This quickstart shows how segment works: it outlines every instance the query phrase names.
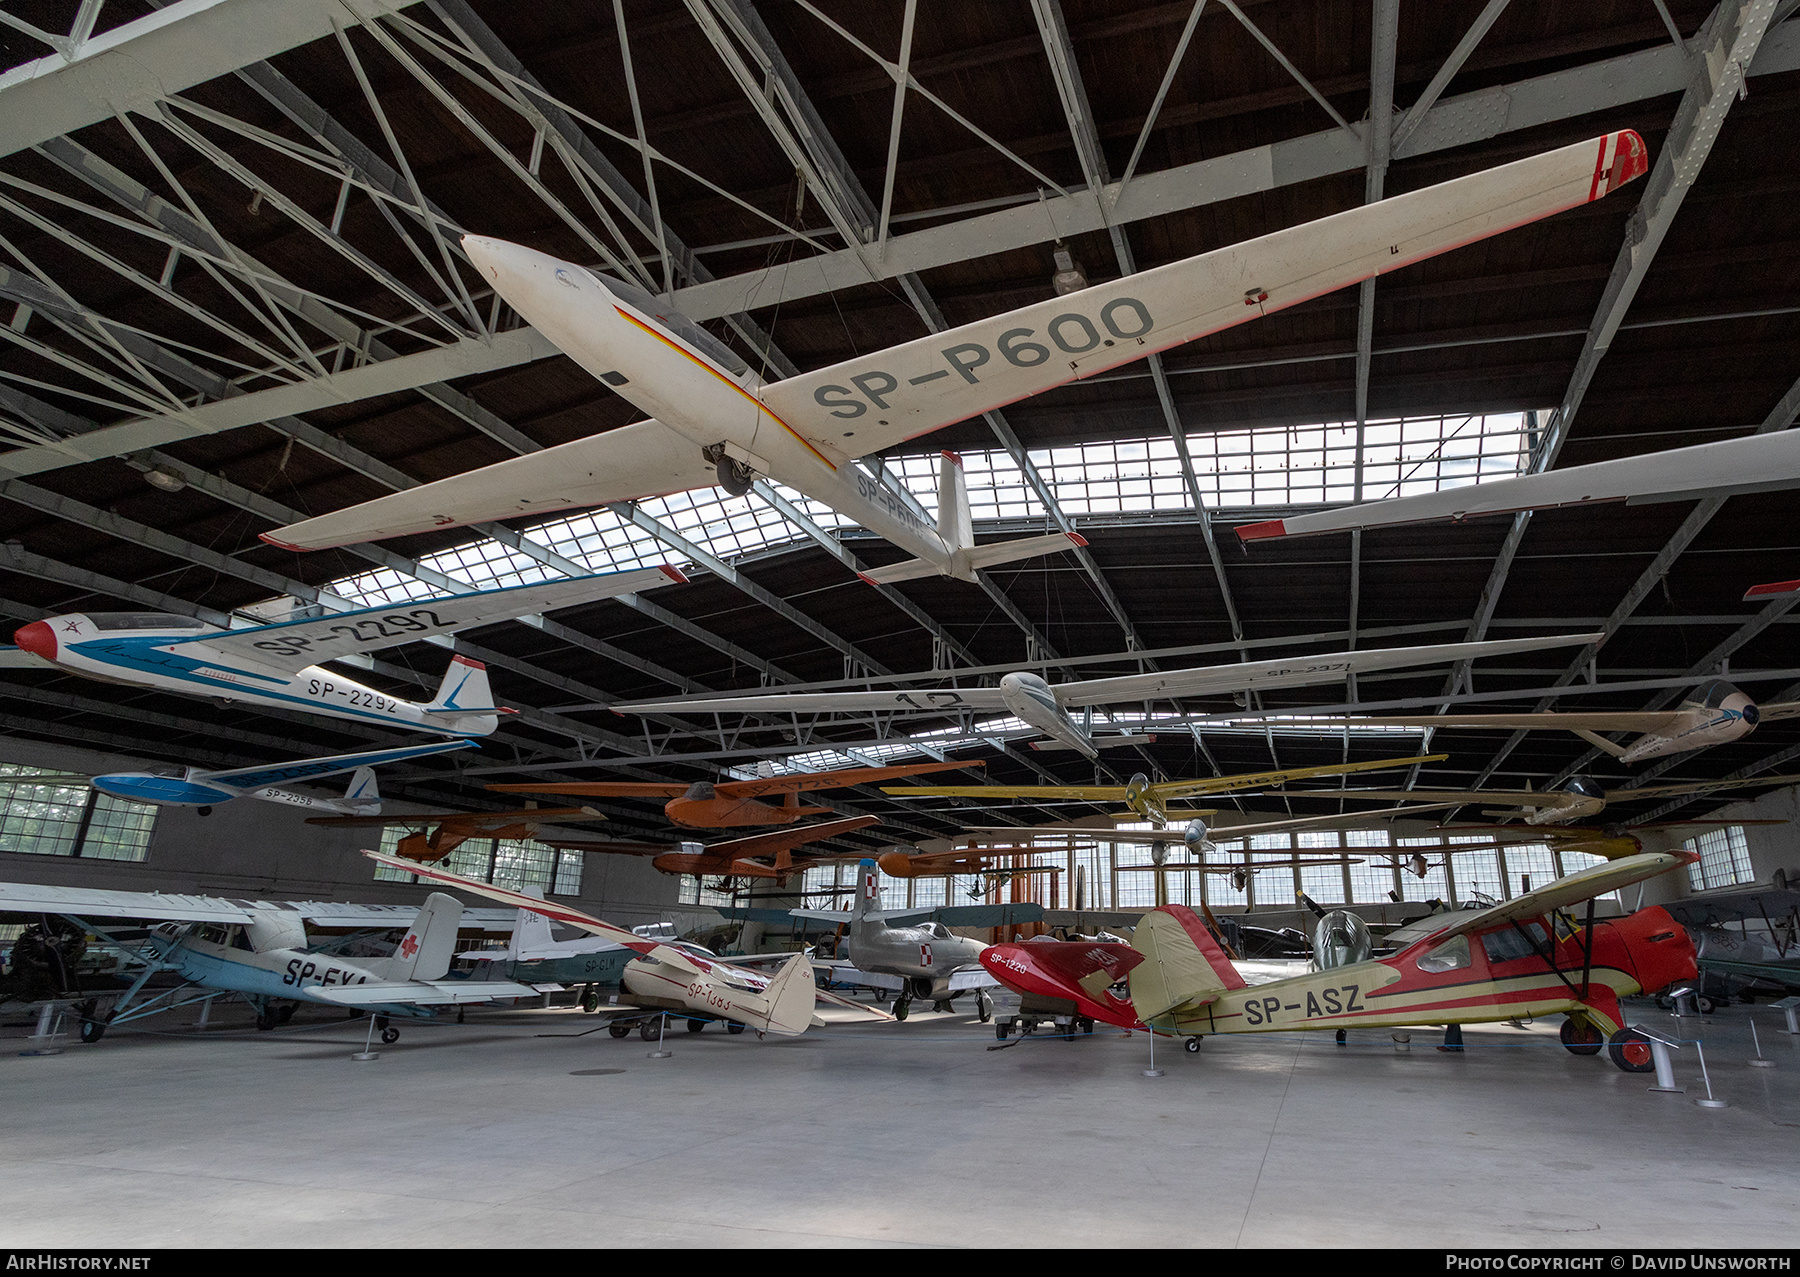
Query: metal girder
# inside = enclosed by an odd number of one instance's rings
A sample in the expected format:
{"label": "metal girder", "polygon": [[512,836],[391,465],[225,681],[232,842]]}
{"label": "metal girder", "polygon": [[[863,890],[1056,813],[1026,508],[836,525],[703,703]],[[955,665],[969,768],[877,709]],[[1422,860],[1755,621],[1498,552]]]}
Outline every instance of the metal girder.
{"label": "metal girder", "polygon": [[1444,90],[1507,6],[1510,0],[1488,0],[1487,4],[1441,66],[1420,96],[1392,129],[1390,144],[1393,149],[1402,148],[1415,130],[1436,103]]}
{"label": "metal girder", "polygon": [[[1599,628],[1604,637],[1580,650],[1558,681],[1559,686],[1573,682],[1584,670],[1602,645],[1651,593],[1683,551],[1723,507],[1728,497],[1708,497],[1701,500]],[[1800,415],[1800,380],[1794,382],[1754,433],[1765,434],[1789,428]],[[1480,773],[1475,785],[1479,786],[1526,737],[1526,731],[1513,732]],[[1547,696],[1538,703],[1534,712],[1545,712],[1554,702],[1555,696]],[[1761,624],[1768,624],[1786,611],[1784,607]],[[1514,522],[1526,516],[1530,512],[1522,512]]]}
{"label": "metal girder", "polygon": [[[1033,0],[1034,14],[1088,188],[1095,191],[1109,186],[1110,173],[1059,0]],[[1186,432],[1176,410],[1160,353],[1152,353],[1146,358],[1164,420],[1175,447],[1234,638],[1243,638],[1243,630],[1215,537],[1210,512],[1203,499],[1187,442]],[[1050,492],[1008,426],[1001,438],[1064,531],[1072,531]],[[1130,646],[1142,646],[1138,634],[1086,549],[1078,551],[1084,567],[1102,588],[1102,596],[1125,632]],[[1110,221],[1107,228],[1120,273],[1127,276],[1137,271],[1134,255],[1122,225]],[[1190,29],[1199,12],[1198,5],[1190,16]],[[987,414],[991,425],[999,418],[998,412]]]}
{"label": "metal girder", "polygon": [[[1364,166],[1368,157],[1360,139],[1336,129],[1157,172],[1134,175],[1128,186],[1079,191],[888,239],[879,277],[892,278],[968,259],[1156,216]],[[1684,50],[1662,46],[1437,102],[1395,151],[1396,159],[1423,154],[1679,91],[1687,84],[1689,61]],[[144,430],[166,432],[139,438],[124,423],[104,428],[112,434],[83,443],[79,458],[42,448],[19,449],[0,457],[0,469],[23,474],[155,446],[227,426],[226,420],[268,421],[274,417],[511,366],[557,353],[527,328],[369,365],[367,376],[254,392],[282,399],[254,400],[213,417],[149,419]],[[674,305],[696,319],[716,318],[870,282],[871,274],[860,244],[829,253],[676,290]],[[1800,69],[1800,29],[1782,25],[1768,34],[1747,71],[1752,76]],[[247,74],[255,83],[268,78],[261,67]]]}
{"label": "metal girder", "polygon": [[[1625,238],[1562,401],[1550,420],[1529,465],[1528,473],[1543,473],[1553,467],[1593,375],[1611,343],[1688,189],[1697,177],[1768,30],[1777,0],[1722,0],[1693,42],[1701,53],[1685,66],[1688,82],[1665,145],[1646,180],[1643,196],[1627,227]],[[1673,562],[1724,503],[1720,498],[1704,499],[1608,619],[1604,629],[1608,637],[1640,603]],[[1531,511],[1520,511],[1515,516],[1482,592],[1468,641],[1479,640],[1499,598],[1531,519]],[[1526,736],[1518,731],[1492,757],[1474,784],[1479,787]],[[1592,657],[1593,649],[1584,649],[1564,677],[1571,682]],[[1766,421],[1759,433],[1774,428]]]}
{"label": "metal girder", "polygon": [[1553,468],[1592,380],[1688,192],[1696,180],[1733,104],[1745,87],[1745,81],[1777,6],[1777,0],[1722,0],[1693,41],[1689,83],[1676,112],[1663,149],[1652,166],[1564,396],[1532,463],[1533,474]]}
{"label": "metal girder", "polygon": [[[1800,757],[1800,744],[1784,749],[1728,774],[1720,779],[1728,781],[1747,779],[1782,765]],[[1647,811],[1634,816],[1623,822],[1626,826],[1636,826],[1656,821],[1689,804],[1716,795],[1699,793],[1675,798]]]}
{"label": "metal girder", "polygon": [[[888,278],[1157,216],[1364,167],[1367,153],[1361,138],[1337,128],[1156,172],[1136,174],[1123,193],[1114,185],[1013,207],[890,239],[879,269]],[[1665,46],[1443,100],[1425,116],[1396,158],[1420,155],[1680,91],[1688,82],[1685,52]],[[702,319],[748,305],[767,306],[868,283],[870,268],[863,253],[854,247],[757,270],[678,292],[674,302],[684,313]],[[1800,67],[1800,32],[1782,29],[1750,68],[1752,76]]]}
{"label": "metal girder", "polygon": [[231,619],[229,614],[173,598],[139,584],[126,582],[26,551],[20,544],[12,543],[0,548],[0,569],[68,585],[83,592],[98,594],[142,604],[155,610],[190,616],[222,628],[228,627]]}
{"label": "metal girder", "polygon": [[[46,57],[12,68],[0,76],[0,156],[155,103],[161,98],[315,40],[331,37],[335,24],[356,22],[335,0],[180,0],[151,14],[126,22],[98,36],[85,35]],[[369,0],[369,8],[377,13],[398,11],[416,0]]]}
{"label": "metal girder", "polygon": [[[1398,19],[1398,0],[1375,0],[1372,17],[1371,82],[1368,126],[1366,130],[1365,205],[1382,200],[1390,157]],[[1365,499],[1363,484],[1364,443],[1372,353],[1376,276],[1369,276],[1359,287],[1354,403],[1356,441],[1353,501],[1360,502]]]}

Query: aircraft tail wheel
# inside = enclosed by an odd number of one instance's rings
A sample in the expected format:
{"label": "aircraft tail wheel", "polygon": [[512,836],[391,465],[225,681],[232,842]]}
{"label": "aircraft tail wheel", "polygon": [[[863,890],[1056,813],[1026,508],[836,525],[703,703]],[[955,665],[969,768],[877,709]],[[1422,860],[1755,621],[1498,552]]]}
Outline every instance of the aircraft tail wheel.
{"label": "aircraft tail wheel", "polygon": [[297,1004],[290,1003],[279,1008],[276,1014],[277,1024],[284,1025],[289,1022],[297,1008]]}
{"label": "aircraft tail wheel", "polygon": [[1569,1018],[1564,1021],[1559,1032],[1561,1042],[1568,1051],[1578,1056],[1590,1056],[1598,1054],[1606,1045],[1604,1035],[1588,1021]]}
{"label": "aircraft tail wheel", "polygon": [[641,1039],[646,1042],[660,1041],[662,1034],[662,1026],[660,1017],[649,1017],[639,1022],[639,1034]]}
{"label": "aircraft tail wheel", "polygon": [[1643,1034],[1628,1028],[1622,1028],[1611,1036],[1607,1042],[1608,1054],[1618,1068],[1629,1073],[1647,1073],[1655,1070],[1650,1040]]}
{"label": "aircraft tail wheel", "polygon": [[1698,1013],[1703,1016],[1710,1016],[1716,1011],[1718,1005],[1713,998],[1703,995],[1695,995],[1695,1007]]}
{"label": "aircraft tail wheel", "polygon": [[615,1038],[623,1038],[628,1036],[632,1028],[628,1021],[617,1021],[608,1026],[609,1034]]}
{"label": "aircraft tail wheel", "polygon": [[259,1031],[266,1031],[274,1029],[279,1024],[279,1013],[272,1005],[258,1011],[255,1023],[256,1027]]}
{"label": "aircraft tail wheel", "polygon": [[697,1033],[703,1030],[706,1022],[698,1017],[691,1017],[687,1019],[687,1031],[690,1033]]}
{"label": "aircraft tail wheel", "polygon": [[1342,1046],[1347,1044],[1347,1034],[1345,1029],[1337,1029],[1335,1035],[1335,1040],[1336,1044]]}
{"label": "aircraft tail wheel", "polygon": [[1201,1039],[1198,1037],[1187,1037],[1184,1043],[1184,1050],[1190,1054],[1196,1054],[1200,1052],[1201,1048]]}
{"label": "aircraft tail wheel", "polygon": [[988,1023],[992,1019],[993,1011],[992,999],[986,993],[980,993],[977,999],[977,1012],[980,1023]]}
{"label": "aircraft tail wheel", "polygon": [[726,1026],[728,1033],[735,1035],[744,1032],[746,1027],[742,1022],[732,1021],[728,1021]]}
{"label": "aircraft tail wheel", "polygon": [[212,812],[212,806],[201,806],[196,809],[196,815],[202,817],[209,816]]}
{"label": "aircraft tail wheel", "polygon": [[995,1025],[997,1039],[1001,1041],[1006,1041],[1008,1037],[1009,1025],[1004,1022],[1000,1022]]}
{"label": "aircraft tail wheel", "polygon": [[1085,1035],[1090,1035],[1094,1033],[1095,1029],[1095,1022],[1090,1018],[1085,1017],[1080,1020],[1082,1031]]}
{"label": "aircraft tail wheel", "polygon": [[393,1028],[386,1028],[381,1031],[380,1038],[383,1044],[390,1045],[397,1041],[400,1036],[400,1030]]}
{"label": "aircraft tail wheel", "polygon": [[82,1042],[91,1044],[99,1041],[104,1035],[107,1025],[103,1021],[87,1018],[83,1018],[80,1024],[79,1035]]}
{"label": "aircraft tail wheel", "polygon": [[892,1012],[896,1020],[903,1021],[906,1019],[910,1010],[910,1000],[897,1000],[894,1005]]}

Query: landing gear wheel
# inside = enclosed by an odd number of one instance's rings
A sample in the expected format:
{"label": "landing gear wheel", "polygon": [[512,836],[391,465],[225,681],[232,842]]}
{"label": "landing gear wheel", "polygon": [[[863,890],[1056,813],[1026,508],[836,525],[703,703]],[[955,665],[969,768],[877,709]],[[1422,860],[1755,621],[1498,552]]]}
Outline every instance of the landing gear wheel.
{"label": "landing gear wheel", "polygon": [[734,1021],[727,1021],[726,1026],[728,1033],[735,1035],[743,1033],[746,1027],[742,1022]]}
{"label": "landing gear wheel", "polygon": [[640,1021],[638,1030],[641,1039],[646,1042],[659,1042],[662,1037],[662,1025],[660,1017],[656,1018],[648,1018]]}
{"label": "landing gear wheel", "polygon": [[689,1017],[686,1022],[687,1031],[690,1033],[699,1033],[705,1028],[706,1021],[697,1017]]}
{"label": "landing gear wheel", "polygon": [[584,992],[580,1002],[581,1009],[585,1013],[596,1013],[600,1005],[600,994],[591,987]]}
{"label": "landing gear wheel", "polygon": [[272,1006],[265,1006],[257,1012],[255,1023],[256,1028],[260,1031],[266,1031],[274,1029],[279,1024],[279,1014],[277,1009]]}
{"label": "landing gear wheel", "polygon": [[385,1045],[391,1045],[399,1039],[400,1035],[400,1031],[395,1028],[386,1028],[380,1031],[380,1040]]}
{"label": "landing gear wheel", "polygon": [[1187,1037],[1184,1043],[1184,1050],[1190,1054],[1196,1054],[1200,1052],[1201,1048],[1201,1039],[1198,1037]]}
{"label": "landing gear wheel", "polygon": [[750,491],[755,480],[755,473],[748,467],[727,456],[721,455],[716,464],[715,470],[718,482],[731,496],[743,496]]}
{"label": "landing gear wheel", "polygon": [[903,1021],[907,1018],[910,1010],[910,999],[897,999],[892,1012],[896,1020]]}
{"label": "landing gear wheel", "polygon": [[85,1017],[80,1021],[79,1037],[82,1042],[90,1044],[97,1042],[104,1036],[107,1026],[104,1021]]}
{"label": "landing gear wheel", "polygon": [[1597,1055],[1606,1045],[1605,1036],[1590,1022],[1571,1018],[1565,1020],[1559,1031],[1560,1041],[1570,1053],[1581,1056]]}
{"label": "landing gear wheel", "polygon": [[608,1031],[613,1038],[620,1039],[627,1037],[631,1031],[631,1024],[627,1021],[618,1021],[608,1025]]}
{"label": "landing gear wheel", "polygon": [[976,1006],[979,1022],[986,1023],[991,1021],[993,1014],[993,1001],[985,992],[980,992],[977,998]]}
{"label": "landing gear wheel", "polygon": [[1007,1040],[1010,1026],[1004,1022],[1000,1022],[995,1025],[997,1039],[1003,1042]]}
{"label": "landing gear wheel", "polygon": [[1095,1031],[1095,1022],[1090,1018],[1083,1017],[1080,1021],[1081,1028],[1084,1035],[1092,1035]]}
{"label": "landing gear wheel", "polygon": [[1630,1073],[1646,1073],[1655,1071],[1650,1040],[1643,1034],[1630,1028],[1622,1028],[1607,1039],[1607,1051],[1614,1064],[1623,1071]]}
{"label": "landing gear wheel", "polygon": [[290,1003],[281,1007],[276,1013],[276,1021],[278,1025],[285,1025],[291,1020],[297,1008],[297,1004]]}
{"label": "landing gear wheel", "polygon": [[1703,1016],[1711,1016],[1717,1009],[1717,1004],[1714,999],[1705,995],[1695,995],[1695,1006],[1698,1013]]}
{"label": "landing gear wheel", "polygon": [[1337,1045],[1342,1046],[1347,1045],[1347,1034],[1345,1029],[1338,1029],[1335,1033],[1335,1041]]}
{"label": "landing gear wheel", "polygon": [[202,817],[209,816],[212,812],[212,806],[201,806],[196,809],[196,815]]}

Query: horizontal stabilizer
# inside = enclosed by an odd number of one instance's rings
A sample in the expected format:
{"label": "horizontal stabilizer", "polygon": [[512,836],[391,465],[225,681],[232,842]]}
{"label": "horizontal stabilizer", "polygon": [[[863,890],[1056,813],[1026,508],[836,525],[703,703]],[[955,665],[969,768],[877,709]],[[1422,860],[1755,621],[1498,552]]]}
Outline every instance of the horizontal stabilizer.
{"label": "horizontal stabilizer", "polygon": [[858,573],[868,583],[887,584],[935,576],[945,576],[972,581],[974,571],[1087,545],[1085,539],[1076,534],[1057,533],[982,545],[956,551],[945,560],[937,563],[916,558]]}
{"label": "horizontal stabilizer", "polygon": [[305,989],[308,996],[347,1006],[371,1006],[392,1004],[453,1005],[481,1002],[495,999],[537,996],[532,986],[506,981],[438,980],[432,981],[377,982],[339,986],[312,986]]}
{"label": "horizontal stabilizer", "polygon": [[[1089,743],[1093,749],[1098,750],[1153,744],[1157,738],[1154,734],[1141,734],[1139,735],[1125,735],[1091,738]],[[1029,742],[1032,750],[1050,752],[1062,751],[1075,752],[1076,746],[1065,742],[1049,740]]]}

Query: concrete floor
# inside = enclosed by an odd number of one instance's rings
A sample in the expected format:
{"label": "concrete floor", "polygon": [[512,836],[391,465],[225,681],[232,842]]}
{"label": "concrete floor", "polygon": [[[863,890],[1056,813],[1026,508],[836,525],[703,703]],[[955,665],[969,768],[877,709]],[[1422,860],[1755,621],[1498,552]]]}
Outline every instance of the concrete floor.
{"label": "concrete floor", "polygon": [[[1145,1079],[1146,1040],[1103,1031],[1077,1041],[1031,1040],[998,1052],[992,1030],[963,1015],[917,1014],[902,1025],[832,1023],[795,1040],[672,1033],[673,1059],[651,1061],[639,1037],[567,1036],[595,1023],[577,1012],[471,1012],[467,1025],[410,1025],[377,1062],[352,1062],[363,1027],[308,1008],[285,1030],[256,1034],[223,1009],[206,1032],[117,1033],[51,1057],[20,1057],[27,1029],[8,1026],[0,1037],[1,1246],[1044,1246],[1787,1247],[1800,1214],[1800,1040],[1782,1034],[1777,1012],[1742,1007],[1682,1023],[1682,1037],[1703,1037],[1721,1110],[1704,1110],[1694,1050],[1677,1055],[1685,1096],[1648,1094],[1649,1078],[1562,1051],[1552,1025],[1471,1029],[1464,1054],[1440,1054],[1428,1029],[1401,1055],[1382,1033],[1337,1049],[1328,1036],[1210,1038],[1197,1055],[1158,1049],[1166,1077]],[[1746,1068],[1750,1013],[1777,1068]],[[1672,1026],[1667,1016],[1639,1003],[1637,1022]]]}

